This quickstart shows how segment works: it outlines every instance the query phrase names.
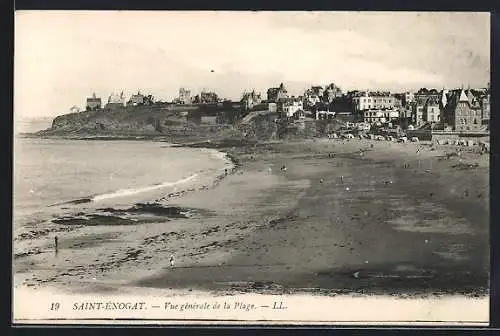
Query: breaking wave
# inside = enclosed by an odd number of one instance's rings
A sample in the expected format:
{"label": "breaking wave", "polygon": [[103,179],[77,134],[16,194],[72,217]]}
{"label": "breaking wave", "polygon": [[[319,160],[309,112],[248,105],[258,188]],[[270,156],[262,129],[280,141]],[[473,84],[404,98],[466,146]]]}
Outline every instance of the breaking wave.
{"label": "breaking wave", "polygon": [[92,197],[91,201],[99,201],[112,198],[128,196],[136,194],[155,190],[173,186],[184,183],[188,182],[198,176],[198,172],[188,177],[174,182],[166,182],[151,186],[139,188],[122,189],[115,192],[98,195]]}
{"label": "breaking wave", "polygon": [[97,202],[110,199],[121,197],[129,196],[141,193],[146,192],[152,191],[185,183],[190,181],[194,179],[198,176],[198,173],[195,173],[190,176],[186,178],[178,180],[174,182],[165,182],[157,184],[144,187],[123,189],[108,193],[101,194],[90,197],[87,197],[66,202],[50,205],[55,206],[65,204],[71,204],[75,205],[84,203]]}

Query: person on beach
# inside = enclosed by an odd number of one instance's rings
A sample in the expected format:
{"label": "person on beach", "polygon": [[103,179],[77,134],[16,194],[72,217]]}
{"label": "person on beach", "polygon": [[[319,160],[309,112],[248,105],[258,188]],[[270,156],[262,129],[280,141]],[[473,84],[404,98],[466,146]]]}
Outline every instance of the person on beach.
{"label": "person on beach", "polygon": [[58,250],[58,237],[56,236],[54,237],[55,247],[55,251],[57,254]]}
{"label": "person on beach", "polygon": [[169,262],[170,260],[170,267],[173,268],[174,268],[175,264],[174,256],[173,253],[170,257]]}

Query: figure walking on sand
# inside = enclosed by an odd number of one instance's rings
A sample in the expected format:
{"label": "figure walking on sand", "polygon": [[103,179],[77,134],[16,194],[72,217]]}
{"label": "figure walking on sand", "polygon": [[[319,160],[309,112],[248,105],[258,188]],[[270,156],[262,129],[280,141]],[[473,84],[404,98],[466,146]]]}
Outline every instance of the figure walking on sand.
{"label": "figure walking on sand", "polygon": [[173,253],[170,257],[169,262],[170,260],[170,267],[173,268],[174,268],[175,264],[174,256]]}

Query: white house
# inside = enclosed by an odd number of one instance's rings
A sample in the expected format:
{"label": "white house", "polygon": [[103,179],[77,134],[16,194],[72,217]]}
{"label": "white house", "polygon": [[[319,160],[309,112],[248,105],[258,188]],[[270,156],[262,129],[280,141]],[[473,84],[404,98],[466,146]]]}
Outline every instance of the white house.
{"label": "white house", "polygon": [[269,103],[268,106],[268,111],[271,112],[277,112],[277,104],[275,103]]}
{"label": "white house", "polygon": [[371,124],[377,122],[389,122],[391,121],[399,118],[399,111],[394,109],[390,110],[371,109],[369,110],[365,110],[363,113],[363,119],[365,123],[367,123]]}
{"label": "white house", "polygon": [[113,93],[109,96],[107,105],[105,106],[110,107],[121,107],[125,106],[125,100],[123,92],[123,90],[120,95]]}
{"label": "white house", "polygon": [[370,97],[368,92],[366,92],[360,96],[353,97],[353,101],[354,107],[356,111],[362,111],[366,110],[371,109],[373,104],[372,99],[372,97]]}
{"label": "white house", "polygon": [[294,101],[292,102],[288,102],[284,104],[283,108],[283,112],[284,116],[289,117],[293,117],[297,111],[302,110],[303,110],[303,105],[302,101]]}
{"label": "white house", "polygon": [[305,98],[307,99],[307,103],[309,106],[313,106],[321,101],[320,97],[317,95],[309,95]]}

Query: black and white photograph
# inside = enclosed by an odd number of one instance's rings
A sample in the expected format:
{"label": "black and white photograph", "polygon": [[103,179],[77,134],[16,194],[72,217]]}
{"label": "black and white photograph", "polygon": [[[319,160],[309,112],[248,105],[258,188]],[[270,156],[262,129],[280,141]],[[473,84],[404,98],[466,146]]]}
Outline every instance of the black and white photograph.
{"label": "black and white photograph", "polygon": [[20,10],[15,12],[13,146],[12,292],[13,322],[28,324],[61,323],[250,324],[359,324],[488,325],[490,285],[490,20],[489,12],[249,11],[80,11]]}

